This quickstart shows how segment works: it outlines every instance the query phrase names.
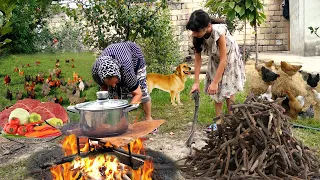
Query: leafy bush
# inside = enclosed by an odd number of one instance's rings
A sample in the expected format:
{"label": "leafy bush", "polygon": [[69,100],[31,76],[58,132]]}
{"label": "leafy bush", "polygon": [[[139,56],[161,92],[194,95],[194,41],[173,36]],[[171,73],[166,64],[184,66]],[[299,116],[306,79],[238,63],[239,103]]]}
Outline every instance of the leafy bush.
{"label": "leafy bush", "polygon": [[171,73],[172,66],[176,66],[179,62],[178,60],[180,59],[179,48],[177,41],[174,39],[173,32],[170,25],[170,19],[168,11],[164,11],[161,16],[158,22],[159,27],[152,37],[144,38],[139,38],[137,41],[141,46],[143,50],[147,65],[147,72],[167,73]]}

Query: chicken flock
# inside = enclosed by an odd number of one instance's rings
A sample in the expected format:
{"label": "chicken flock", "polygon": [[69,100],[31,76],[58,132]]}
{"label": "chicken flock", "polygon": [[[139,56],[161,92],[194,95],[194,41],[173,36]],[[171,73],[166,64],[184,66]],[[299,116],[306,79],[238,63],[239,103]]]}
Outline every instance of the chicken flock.
{"label": "chicken flock", "polygon": [[280,65],[275,65],[273,61],[267,61],[267,62],[259,64],[256,63],[255,66],[256,71],[258,72],[262,79],[268,86],[266,92],[260,95],[259,98],[270,102],[274,101],[273,99],[272,86],[277,79],[281,75],[272,71],[272,66],[274,66],[276,70],[282,70],[286,76],[287,75],[289,80],[292,80],[292,76],[296,75],[297,73],[301,73],[303,78],[311,89],[313,97],[314,103],[309,106],[308,108],[303,110],[305,98],[303,96],[299,95],[295,97],[290,89],[285,89],[284,94],[286,95],[284,100],[280,102],[286,111],[286,113],[294,119],[301,118],[314,118],[314,113],[313,106],[320,104],[320,93],[315,90],[318,85],[320,79],[319,74],[314,74],[308,73],[301,71],[302,65],[293,65],[287,62],[283,61],[280,62]]}
{"label": "chicken flock", "polygon": [[[48,74],[43,73],[39,73],[33,76],[25,73],[22,69],[23,68],[31,67],[30,63],[25,65],[20,64],[21,68],[14,67],[13,71],[19,75],[17,76],[24,76],[23,88],[16,90],[15,94],[10,90],[11,78],[9,74],[5,75],[3,79],[4,84],[7,89],[6,94],[6,98],[10,100],[20,100],[24,98],[30,98],[35,99],[38,97],[46,97],[47,101],[62,104],[67,101],[62,96],[58,97],[53,89],[60,89],[61,92],[66,93],[66,96],[70,104],[74,104],[81,103],[85,101],[85,97],[81,97],[81,93],[87,88],[91,86],[93,82],[92,80],[87,81],[83,81],[83,78],[79,76],[77,72],[73,72],[73,76],[68,78],[65,80],[62,75],[62,70],[58,67],[60,67],[61,63],[59,59],[57,59],[54,65],[54,68],[48,70]],[[74,61],[73,57],[71,60],[65,60],[65,64],[73,63],[71,68],[74,68]],[[41,63],[38,59],[35,63],[35,66],[39,66]]]}

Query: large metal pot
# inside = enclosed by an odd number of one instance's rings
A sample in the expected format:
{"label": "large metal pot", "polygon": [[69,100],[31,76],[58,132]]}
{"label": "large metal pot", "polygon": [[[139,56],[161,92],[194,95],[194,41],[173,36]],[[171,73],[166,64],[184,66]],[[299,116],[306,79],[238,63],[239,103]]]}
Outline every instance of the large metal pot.
{"label": "large metal pot", "polygon": [[97,96],[98,100],[94,101],[77,104],[74,106],[68,106],[67,110],[72,112],[76,112],[80,113],[80,128],[84,135],[91,137],[102,137],[113,136],[122,134],[127,131],[128,127],[128,112],[137,108],[138,108],[139,104],[133,105],[128,104],[128,100],[114,99],[107,99],[108,93],[107,91],[98,91]]}

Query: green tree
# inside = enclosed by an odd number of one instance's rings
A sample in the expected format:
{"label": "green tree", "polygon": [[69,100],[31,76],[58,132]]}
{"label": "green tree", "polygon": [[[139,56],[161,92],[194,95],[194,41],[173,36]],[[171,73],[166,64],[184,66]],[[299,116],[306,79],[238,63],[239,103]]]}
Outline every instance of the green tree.
{"label": "green tree", "polygon": [[168,72],[169,67],[179,61],[178,44],[174,39],[170,23],[169,14],[167,10],[167,1],[165,0],[157,1],[159,0],[116,0],[91,0],[85,4],[78,4],[80,10],[70,9],[66,9],[67,14],[72,17],[81,24],[84,35],[84,42],[89,46],[101,50],[113,43],[124,41],[135,41],[142,47],[146,60],[148,71],[157,72]]}
{"label": "green tree", "polygon": [[11,33],[13,28],[11,26],[12,22],[10,20],[12,16],[12,12],[15,7],[15,1],[13,0],[2,0],[1,4],[0,5],[0,55],[2,55],[6,48],[5,45],[6,45],[12,42],[12,40],[4,36],[10,33]]}
{"label": "green tree", "polygon": [[10,45],[10,53],[30,53],[38,51],[37,47],[35,46],[35,42],[37,39],[38,31],[42,29],[47,24],[46,20],[49,16],[49,8],[50,10],[52,0],[17,0],[16,7],[12,12],[12,19],[11,19],[13,31],[5,37],[12,40],[12,43]]}
{"label": "green tree", "polygon": [[[227,16],[230,20],[238,19],[244,21],[246,26],[246,21],[247,23],[248,21],[253,28],[254,26],[255,36],[255,40],[256,58],[256,62],[257,64],[258,54],[257,32],[257,26],[265,22],[266,17],[263,11],[263,6],[264,6],[260,0],[208,0],[206,4],[207,7],[209,7],[211,12],[221,12]],[[245,37],[246,35],[246,27],[245,28]],[[244,48],[245,46],[245,40],[244,42]],[[244,50],[245,52],[245,47]]]}

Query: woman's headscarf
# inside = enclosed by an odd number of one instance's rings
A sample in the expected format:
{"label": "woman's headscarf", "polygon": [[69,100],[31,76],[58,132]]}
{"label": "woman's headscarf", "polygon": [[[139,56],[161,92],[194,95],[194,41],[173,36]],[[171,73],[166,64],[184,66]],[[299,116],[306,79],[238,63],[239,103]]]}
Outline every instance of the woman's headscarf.
{"label": "woman's headscarf", "polygon": [[109,56],[100,56],[95,62],[92,68],[92,76],[95,82],[99,84],[100,85],[104,85],[104,80],[105,78],[115,76],[119,78],[119,82],[121,80],[120,67],[116,59],[113,58]]}

